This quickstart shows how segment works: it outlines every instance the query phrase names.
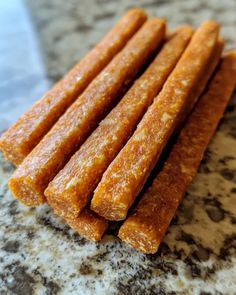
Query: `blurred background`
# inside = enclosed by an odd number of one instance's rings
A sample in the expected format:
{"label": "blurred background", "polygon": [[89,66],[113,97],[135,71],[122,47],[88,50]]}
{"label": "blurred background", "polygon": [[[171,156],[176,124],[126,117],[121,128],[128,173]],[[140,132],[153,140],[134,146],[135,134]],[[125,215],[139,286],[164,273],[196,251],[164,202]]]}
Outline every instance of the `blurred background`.
{"label": "blurred background", "polygon": [[1,38],[0,49],[0,133],[4,130],[18,118],[35,100],[39,99],[52,84],[59,79],[93,47],[103,36],[127,9],[136,6],[144,8],[150,15],[167,18],[170,30],[184,23],[191,24],[196,27],[203,21],[210,18],[217,19],[222,25],[222,34],[227,43],[227,49],[236,47],[236,36],[235,32],[236,22],[236,0],[212,0],[208,1],[202,0],[141,0],[137,1],[117,0],[36,0],[0,0],[0,34]]}

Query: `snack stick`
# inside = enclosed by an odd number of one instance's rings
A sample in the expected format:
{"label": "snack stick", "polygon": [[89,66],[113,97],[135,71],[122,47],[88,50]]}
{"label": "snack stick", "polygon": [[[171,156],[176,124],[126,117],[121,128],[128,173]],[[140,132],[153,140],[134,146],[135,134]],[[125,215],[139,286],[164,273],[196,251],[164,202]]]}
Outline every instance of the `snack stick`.
{"label": "snack stick", "polygon": [[[65,220],[70,227],[74,230],[80,235],[87,239],[95,241],[100,241],[106,230],[108,226],[108,221],[98,215],[94,212],[88,208],[84,208],[80,214],[80,215],[75,218],[72,218],[66,217]],[[58,215],[63,216],[56,210],[53,211]]]}
{"label": "snack stick", "polygon": [[224,43],[223,39],[219,39],[206,65],[202,76],[198,83],[195,86],[188,98],[185,105],[182,110],[175,128],[175,135],[181,128],[183,123],[186,118],[191,112],[198,99],[199,99],[207,85],[207,84],[212,76],[220,60],[224,45]]}
{"label": "snack stick", "polygon": [[186,26],[178,30],[164,46],[157,56],[145,72],[134,84],[118,104],[100,124],[99,126],[72,157],[66,165],[51,182],[45,192],[48,201],[58,215],[73,218],[77,217],[81,211],[89,201],[90,197],[108,166],[126,142],[146,110],[162,87],[169,74],[173,69],[183,52],[191,38],[192,34],[192,27]]}
{"label": "snack stick", "polygon": [[111,164],[103,175],[102,179],[95,191],[91,204],[91,209],[108,220],[122,220],[126,217],[128,210],[141,190],[145,182],[156,163],[160,155],[175,127],[185,106],[190,93],[201,78],[206,65],[215,47],[217,41],[219,28],[218,24],[213,21],[207,21],[196,32],[175,68],[172,72],[159,95],[155,98],[153,103],[148,109],[133,135]]}
{"label": "snack stick", "polygon": [[206,93],[202,96],[182,130],[167,159],[162,170],[156,177],[152,185],[145,194],[134,210],[121,227],[119,233],[119,237],[136,249],[145,253],[153,253],[157,252],[158,248],[179,205],[188,187],[197,171],[200,162],[221,118],[234,89],[235,85],[233,79],[236,75],[236,51],[228,54],[224,57],[219,69],[218,69],[210,83],[209,87]]}
{"label": "snack stick", "polygon": [[199,82],[196,86],[196,89],[191,93],[185,108],[184,110],[183,119],[191,112],[194,107],[194,106],[199,98],[203,92],[208,82],[212,76],[216,68],[219,63],[222,52],[224,47],[224,43],[223,39],[219,39],[212,54],[212,55],[207,64],[203,74],[202,77]]}
{"label": "snack stick", "polygon": [[64,112],[68,107],[84,90],[95,77],[112,59],[125,45],[129,39],[133,36],[146,20],[146,15],[143,10],[136,8],[129,11],[102,40],[93,50],[89,53],[61,80],[38,101],[12,126],[4,133],[0,140],[0,148],[4,153],[6,159],[18,166],[50,129],[57,120]]}
{"label": "snack stick", "polygon": [[33,150],[24,160],[12,176],[9,182],[9,186],[14,196],[27,205],[35,206],[45,202],[44,191],[48,184],[66,163],[70,157],[79,147],[85,140],[91,132],[106,114],[119,97],[127,83],[132,80],[148,59],[158,47],[165,34],[165,21],[157,19],[152,19],[144,24],[140,30],[128,43],[124,48],[94,80],[90,84],[80,97],[72,104],[61,118],[56,123],[53,127]]}
{"label": "snack stick", "polygon": [[67,217],[66,221],[71,228],[75,230],[78,234],[86,238],[87,239],[98,242],[99,241],[100,241],[108,226],[108,221],[107,221],[103,218],[99,216],[95,213],[89,209],[85,208],[77,218],[70,219],[68,218]]}

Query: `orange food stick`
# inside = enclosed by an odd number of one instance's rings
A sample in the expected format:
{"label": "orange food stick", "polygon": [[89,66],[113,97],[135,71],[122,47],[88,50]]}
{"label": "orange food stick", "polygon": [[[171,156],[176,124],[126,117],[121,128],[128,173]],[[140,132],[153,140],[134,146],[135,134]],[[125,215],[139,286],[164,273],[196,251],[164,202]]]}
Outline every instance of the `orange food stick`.
{"label": "orange food stick", "polygon": [[102,179],[95,191],[90,208],[108,220],[122,220],[126,217],[128,210],[141,190],[145,182],[156,163],[161,153],[173,131],[187,102],[188,97],[203,74],[203,71],[215,47],[217,41],[219,28],[218,23],[211,21],[207,21],[196,32],[175,68],[172,72],[159,95],[155,99],[153,103],[148,109],[133,135],[111,164],[103,175]]}
{"label": "orange food stick", "polygon": [[100,124],[99,126],[86,141],[49,185],[45,192],[49,204],[54,207],[55,212],[60,215],[66,217],[75,218],[89,201],[91,195],[101,178],[103,173],[122,147],[126,142],[149,105],[152,103],[153,99],[160,90],[169,74],[173,69],[192,36],[192,27],[186,26],[177,31],[165,45],[152,63],[145,72],[134,84],[118,104]]}
{"label": "orange food stick", "polygon": [[38,101],[12,126],[7,130],[0,140],[0,148],[4,153],[6,159],[18,166],[23,160],[49,130],[52,126],[68,107],[84,90],[95,77],[112,59],[125,45],[127,42],[137,31],[146,20],[146,13],[142,10],[137,8],[129,11],[92,51],[88,54],[60,81]]}
{"label": "orange food stick", "polygon": [[233,78],[236,76],[236,51],[226,55],[209,86],[207,91],[198,102],[192,114],[188,119],[170,153],[161,171],[156,177],[152,185],[143,197],[137,206],[121,227],[119,233],[120,238],[135,248],[145,253],[153,253],[157,252],[158,248],[177,209],[188,187],[197,171],[199,165],[205,151],[216,129],[218,123],[222,115],[234,89],[235,85]]}
{"label": "orange food stick", "polygon": [[152,19],[146,23],[128,43],[124,48],[94,80],[90,84],[80,97],[72,104],[61,118],[56,123],[53,127],[33,150],[24,160],[12,176],[9,182],[9,186],[14,196],[27,205],[34,206],[45,202],[44,191],[48,184],[66,163],[70,157],[79,147],[89,135],[99,122],[108,112],[112,106],[118,99],[125,86],[127,86],[127,82],[132,80],[147,60],[154,52],[158,47],[165,34],[165,21],[157,19]]}
{"label": "orange food stick", "polygon": [[208,62],[206,66],[203,74],[202,77],[197,85],[196,84],[196,89],[193,90],[188,100],[184,110],[183,116],[181,116],[180,123],[181,125],[181,122],[192,110],[197,101],[204,90],[207,84],[207,83],[213,74],[216,68],[219,63],[222,52],[223,51],[224,43],[223,39],[219,39],[216,45],[211,57]]}
{"label": "orange food stick", "polygon": [[98,242],[99,241],[100,241],[108,226],[108,221],[107,221],[90,210],[86,208],[85,208],[77,218],[71,219],[67,218],[66,221],[70,227],[76,231],[80,235],[86,238],[87,239]]}

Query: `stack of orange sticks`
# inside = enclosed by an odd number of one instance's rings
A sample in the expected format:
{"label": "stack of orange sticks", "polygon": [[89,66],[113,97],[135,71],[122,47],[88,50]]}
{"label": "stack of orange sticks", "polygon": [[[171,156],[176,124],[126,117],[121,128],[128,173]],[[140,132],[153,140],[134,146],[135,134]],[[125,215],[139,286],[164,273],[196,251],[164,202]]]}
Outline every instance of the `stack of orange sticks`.
{"label": "stack of orange sticks", "polygon": [[[124,221],[119,231],[119,238],[144,253],[155,253],[188,187],[197,171],[200,162],[235,87],[236,65],[236,51],[227,52],[222,55],[224,41],[219,35],[219,24],[214,21],[207,21],[194,31],[191,26],[185,25],[178,28],[174,32],[166,33],[166,21],[158,18],[147,19],[145,12],[138,7],[128,12],[89,54],[84,57],[73,69],[38,101],[12,126],[0,137],[0,147],[6,159],[18,166],[9,182],[10,190],[14,196],[28,206],[37,206],[47,201],[58,215],[65,219],[71,227],[81,235],[91,240],[100,241],[107,228],[109,221]],[[164,164],[148,190],[136,200],[154,167],[158,164],[167,143],[170,148]]]}

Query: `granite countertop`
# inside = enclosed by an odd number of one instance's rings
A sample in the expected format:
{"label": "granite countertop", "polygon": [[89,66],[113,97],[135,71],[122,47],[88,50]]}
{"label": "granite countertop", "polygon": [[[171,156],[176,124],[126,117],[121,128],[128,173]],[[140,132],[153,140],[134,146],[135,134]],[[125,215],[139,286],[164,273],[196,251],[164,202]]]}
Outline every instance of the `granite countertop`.
{"label": "granite countertop", "polygon": [[[236,186],[236,95],[234,95],[201,164],[199,171],[176,215],[156,256],[141,254],[127,246],[114,236],[120,224],[112,224],[101,243],[96,244],[85,240],[68,227],[61,219],[55,216],[47,205],[36,208],[27,208],[12,198],[7,186],[8,180],[14,168],[0,157],[0,294],[79,294],[120,294],[134,295],[143,294],[236,294]],[[198,25],[205,19],[214,18],[222,23],[222,33],[227,42],[227,48],[236,47],[235,25],[236,0],[216,1],[170,1],[156,0],[138,1],[90,0],[86,1],[70,0],[28,0],[24,2],[20,0],[0,1],[0,37],[4,41],[0,43],[1,56],[0,111],[0,133],[6,128],[54,82],[58,79],[97,42],[126,9],[135,5],[143,7],[151,14],[167,18],[172,28],[183,23]]]}

